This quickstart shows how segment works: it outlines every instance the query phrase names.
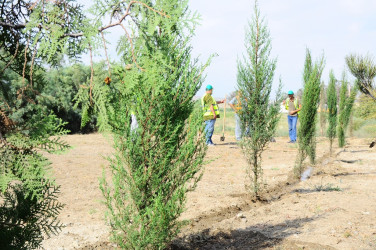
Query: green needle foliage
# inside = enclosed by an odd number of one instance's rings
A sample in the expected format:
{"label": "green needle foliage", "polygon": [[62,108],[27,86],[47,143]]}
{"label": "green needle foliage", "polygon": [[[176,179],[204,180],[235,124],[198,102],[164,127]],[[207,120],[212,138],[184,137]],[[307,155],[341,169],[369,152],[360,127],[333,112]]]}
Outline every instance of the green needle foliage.
{"label": "green needle foliage", "polygon": [[276,94],[276,98],[273,102],[270,96],[272,89],[273,78],[276,65],[276,59],[270,59],[271,45],[271,38],[266,24],[263,18],[260,17],[260,12],[256,1],[254,9],[254,15],[249,25],[246,33],[245,44],[248,53],[243,57],[243,61],[238,62],[237,86],[241,94],[242,111],[238,114],[240,115],[243,138],[241,146],[248,163],[247,169],[247,176],[251,182],[246,184],[246,188],[255,195],[256,199],[260,199],[260,196],[263,186],[261,161],[263,152],[275,133],[278,122],[280,118],[279,110],[280,103],[282,99],[281,90],[281,82]]}
{"label": "green needle foliage", "polygon": [[306,57],[303,76],[304,83],[304,87],[302,101],[302,109],[299,115],[300,126],[298,132],[299,151],[294,169],[294,176],[299,179],[304,170],[303,163],[307,156],[310,158],[311,164],[314,164],[316,156],[316,140],[315,136],[317,117],[317,112],[320,100],[321,78],[324,65],[324,59],[323,57],[313,64],[310,51],[307,48],[306,53]]}
{"label": "green needle foliage", "polygon": [[327,92],[327,99],[328,111],[329,111],[328,115],[328,119],[329,125],[327,130],[327,134],[330,142],[330,155],[332,152],[332,148],[333,142],[336,136],[337,120],[337,97],[336,84],[336,80],[333,71],[331,70],[330,72],[328,89]]}
{"label": "green needle foliage", "polygon": [[63,207],[57,200],[59,186],[55,184],[50,171],[50,164],[44,153],[58,153],[68,148],[65,142],[61,141],[60,136],[69,132],[62,128],[65,124],[46,108],[46,96],[40,93],[45,92],[47,83],[44,78],[43,67],[56,65],[66,54],[73,55],[82,51],[74,37],[70,36],[67,32],[78,32],[82,24],[81,7],[69,1],[3,1],[0,7],[0,136],[0,249],[31,249],[41,247],[42,240],[52,234],[58,233],[62,226],[56,218]]}
{"label": "green needle foliage", "polygon": [[325,89],[325,85],[323,81],[321,85],[320,96],[320,120],[321,136],[324,136],[324,131],[326,126],[327,116],[327,106],[326,108],[327,98]]}
{"label": "green needle foliage", "polygon": [[355,88],[351,88],[350,93],[348,93],[349,85],[345,72],[344,71],[342,79],[340,91],[339,108],[338,132],[338,139],[339,147],[342,147],[341,148],[345,146],[345,133],[349,123],[352,110],[357,92]]}
{"label": "green needle foliage", "polygon": [[[202,110],[193,100],[203,81],[202,72],[207,65],[201,66],[191,55],[192,48],[189,43],[194,31],[198,16],[188,11],[187,1],[177,0],[147,1],[148,8],[133,5],[133,22],[127,27],[133,30],[132,44],[124,37],[118,45],[118,52],[122,57],[122,64],[112,66],[112,81],[106,84],[104,81],[106,74],[95,68],[93,81],[92,100],[88,89],[83,89],[77,99],[84,102],[83,108],[89,118],[90,114],[97,114],[100,129],[111,133],[115,152],[109,160],[110,164],[111,178],[105,174],[100,184],[108,211],[108,219],[112,229],[112,239],[122,249],[164,249],[179,232],[184,222],[177,220],[184,210],[187,192],[194,189],[202,174],[202,165],[206,150],[203,129]],[[138,126],[132,126],[132,114],[137,120]],[[164,16],[156,12],[163,10]]]}
{"label": "green needle foliage", "polygon": [[353,54],[346,57],[346,63],[349,69],[353,76],[357,79],[356,84],[361,92],[370,97],[376,102],[376,87],[374,81],[375,76],[376,78],[376,66],[373,59],[370,55],[362,56]]}
{"label": "green needle foliage", "polygon": [[[64,124],[44,107],[39,102],[35,92],[26,90],[20,97],[16,92],[23,84],[23,79],[7,69],[4,74],[0,74],[0,97],[1,101],[0,120],[0,249],[31,249],[40,247],[43,239],[51,234],[57,234],[62,226],[56,218],[63,207],[57,200],[59,188],[52,179],[49,167],[49,162],[42,152],[57,153],[69,147],[58,137],[68,132],[62,128]],[[5,66],[1,62],[0,66]],[[58,136],[53,138],[50,136]]]}

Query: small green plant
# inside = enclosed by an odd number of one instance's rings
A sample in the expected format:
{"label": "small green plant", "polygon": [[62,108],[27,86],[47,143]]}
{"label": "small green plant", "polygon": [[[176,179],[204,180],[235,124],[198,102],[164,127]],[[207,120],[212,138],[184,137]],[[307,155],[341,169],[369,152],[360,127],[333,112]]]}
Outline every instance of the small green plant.
{"label": "small green plant", "polygon": [[330,154],[332,154],[332,148],[333,142],[336,136],[337,122],[337,101],[336,82],[335,77],[333,71],[330,71],[330,77],[327,96],[328,96],[327,100],[328,110],[328,120],[329,124],[327,132],[330,144]]}
{"label": "small green plant", "polygon": [[352,233],[348,230],[347,229],[344,233],[344,237],[347,238],[351,237],[352,235]]}
{"label": "small green plant", "polygon": [[307,48],[303,77],[304,83],[304,88],[302,102],[302,109],[299,115],[300,125],[298,132],[298,142],[299,148],[296,163],[294,169],[294,176],[299,179],[304,170],[303,163],[307,156],[309,156],[311,164],[314,164],[316,156],[316,138],[315,134],[316,130],[317,114],[320,96],[321,75],[324,67],[324,58],[319,59],[315,64],[312,63],[311,54]]}
{"label": "small green plant", "polygon": [[281,101],[281,83],[276,94],[276,99],[272,101],[270,97],[276,63],[276,59],[270,59],[271,43],[270,34],[263,18],[260,17],[257,0],[254,9],[254,16],[247,29],[245,42],[247,50],[247,53],[242,62],[238,62],[237,86],[241,94],[241,102],[242,108],[239,114],[243,137],[241,147],[248,163],[246,171],[250,183],[246,183],[246,187],[258,200],[260,197],[260,192],[264,186],[262,182],[262,168],[261,164],[262,158],[262,153],[276,132],[277,125],[280,118],[279,109],[279,105]]}
{"label": "small green plant", "polygon": [[340,192],[338,191],[343,191],[340,187],[336,186],[333,186],[335,185],[330,183],[323,185],[322,183],[318,185],[315,185],[313,189],[318,192],[329,192],[336,191]]}

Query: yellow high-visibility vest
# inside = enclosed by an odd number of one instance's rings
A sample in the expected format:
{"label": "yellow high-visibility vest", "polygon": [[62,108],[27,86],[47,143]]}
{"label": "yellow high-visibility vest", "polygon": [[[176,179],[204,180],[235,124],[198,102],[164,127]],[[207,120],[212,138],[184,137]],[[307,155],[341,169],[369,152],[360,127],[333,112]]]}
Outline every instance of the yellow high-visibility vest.
{"label": "yellow high-visibility vest", "polygon": [[[204,95],[201,99],[201,107],[202,105],[204,119],[213,115],[210,109],[210,105],[205,104],[204,99],[206,95]],[[212,96],[209,97],[211,97],[214,104],[213,103],[213,108],[215,113],[218,119],[220,116],[220,115],[219,111],[218,106],[215,100]]]}
{"label": "yellow high-visibility vest", "polygon": [[236,95],[237,103],[238,104],[234,105],[236,110],[238,111],[242,109],[241,101],[240,96],[239,94]]}
{"label": "yellow high-visibility vest", "polygon": [[[295,110],[299,109],[298,102],[298,98],[294,98],[294,106]],[[288,97],[285,102],[285,109],[288,110],[289,110],[289,104],[290,100]],[[300,111],[296,113],[298,114],[299,116]]]}

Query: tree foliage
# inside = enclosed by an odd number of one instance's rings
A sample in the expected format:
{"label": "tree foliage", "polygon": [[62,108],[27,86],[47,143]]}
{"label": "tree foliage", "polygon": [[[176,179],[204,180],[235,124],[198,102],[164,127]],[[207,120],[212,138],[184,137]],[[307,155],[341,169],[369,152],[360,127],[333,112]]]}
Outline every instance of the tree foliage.
{"label": "tree foliage", "polygon": [[64,123],[52,113],[48,109],[45,104],[46,98],[43,93],[47,84],[44,78],[45,72],[41,66],[56,65],[65,54],[74,55],[81,50],[73,37],[69,36],[66,32],[76,32],[82,24],[81,6],[76,6],[70,1],[59,1],[55,3],[48,1],[5,1],[1,4],[0,27],[0,175],[0,249],[27,249],[40,247],[43,238],[59,231],[61,225],[56,219],[63,206],[56,200],[60,188],[54,182],[49,169],[49,162],[42,152],[55,153],[64,150],[69,147],[59,137],[67,132],[64,128]]}
{"label": "tree foliage", "polygon": [[342,147],[341,148],[345,146],[345,134],[349,123],[352,110],[357,92],[356,88],[351,88],[350,93],[349,92],[349,84],[345,73],[344,71],[342,79],[340,91],[339,108],[338,129],[338,139],[339,147]]}
{"label": "tree foliage", "polygon": [[261,191],[263,186],[261,161],[263,152],[275,133],[277,124],[280,118],[279,111],[281,99],[281,83],[276,94],[276,99],[272,101],[270,95],[271,95],[274,73],[276,66],[276,59],[270,59],[271,45],[271,41],[270,34],[264,19],[260,16],[260,12],[256,1],[254,9],[254,16],[248,26],[246,33],[245,44],[247,52],[242,61],[238,61],[237,85],[240,92],[242,109],[239,114],[240,118],[243,137],[241,144],[242,149],[248,163],[247,169],[247,176],[251,182],[245,186],[259,199]]}
{"label": "tree foliage", "polygon": [[320,93],[321,77],[324,66],[324,57],[320,58],[317,62],[313,63],[310,51],[307,49],[303,76],[304,84],[304,88],[302,100],[302,109],[299,115],[300,125],[298,132],[298,137],[299,149],[296,163],[294,169],[295,178],[300,178],[301,175],[304,169],[303,164],[304,160],[309,157],[311,164],[314,164],[316,156],[316,141],[315,136],[317,117],[317,113],[320,97]]}
{"label": "tree foliage", "polygon": [[[104,177],[101,181],[101,187],[108,210],[108,219],[112,228],[112,239],[123,249],[162,249],[177,235],[184,222],[177,220],[184,209],[187,191],[194,189],[202,174],[202,163],[206,150],[202,124],[202,113],[193,100],[203,81],[202,72],[207,65],[201,65],[191,55],[192,48],[189,44],[199,16],[188,11],[187,1],[175,0],[171,1],[146,1],[144,6],[133,5],[132,10],[132,18],[126,27],[134,34],[129,40],[126,32],[116,47],[123,60],[119,65],[111,64],[108,73],[101,70],[105,65],[93,65],[92,79],[81,89],[77,98],[83,108],[83,123],[94,114],[97,118],[100,131],[110,132],[114,141],[115,154],[109,159],[112,183]],[[113,1],[97,1],[92,9],[101,20]],[[119,13],[125,13],[129,6],[119,4]],[[138,126],[133,126],[131,117],[136,118]]]}
{"label": "tree foliage", "polygon": [[324,131],[326,126],[327,118],[328,120],[327,113],[327,101],[326,88],[324,82],[321,83],[320,96],[320,101],[319,108],[320,112],[319,119],[320,117],[320,122],[321,136],[324,136]]}
{"label": "tree foliage", "polygon": [[357,111],[353,113],[357,114],[355,115],[362,118],[363,119],[367,120],[372,119],[376,119],[376,106],[373,99],[370,97],[364,94],[363,94],[357,99],[359,105],[353,108]]}
{"label": "tree foliage", "polygon": [[336,84],[336,80],[333,72],[331,69],[329,77],[329,83],[327,93],[328,118],[328,121],[329,125],[327,130],[327,134],[330,142],[330,154],[332,153],[332,149],[333,141],[334,140],[336,136],[337,122],[337,99]]}
{"label": "tree foliage", "polygon": [[373,58],[369,55],[364,56],[352,54],[346,57],[346,63],[352,75],[357,79],[356,84],[361,92],[370,97],[376,102],[376,87],[374,81],[375,76],[376,78],[376,66],[373,60]]}

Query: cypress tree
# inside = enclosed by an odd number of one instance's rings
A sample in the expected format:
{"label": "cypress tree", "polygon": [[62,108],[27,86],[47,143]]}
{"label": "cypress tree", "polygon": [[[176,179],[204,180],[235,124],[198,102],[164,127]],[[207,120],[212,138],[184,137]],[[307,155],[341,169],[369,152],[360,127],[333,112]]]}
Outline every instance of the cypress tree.
{"label": "cypress tree", "polygon": [[337,99],[336,84],[336,80],[333,71],[331,70],[330,72],[328,89],[327,91],[327,95],[328,115],[328,119],[329,125],[327,130],[327,134],[330,142],[330,154],[332,153],[332,149],[333,141],[334,140],[336,136],[337,120]]}
{"label": "cypress tree", "polygon": [[320,120],[321,136],[324,136],[324,131],[326,126],[327,116],[326,112],[327,108],[326,106],[327,102],[327,98],[325,89],[325,85],[323,81],[321,84],[320,97]]}
{"label": "cypress tree", "polygon": [[[108,220],[112,228],[112,239],[119,247],[127,249],[164,249],[179,232],[184,222],[177,220],[184,210],[187,192],[194,189],[202,174],[202,163],[207,149],[204,139],[202,110],[193,99],[203,82],[202,72],[207,65],[199,65],[197,59],[192,58],[190,40],[193,35],[198,16],[190,13],[185,0],[147,1],[149,8],[133,6],[133,25],[134,35],[129,41],[126,36],[118,45],[118,51],[122,58],[122,65],[112,67],[112,81],[104,83],[105,75],[95,73],[93,79],[93,107],[82,105],[88,109],[87,114],[93,113],[97,114],[100,129],[111,133],[115,152],[109,160],[111,183],[104,177],[100,184],[108,211]],[[78,99],[89,98],[89,93],[83,91]]]}
{"label": "cypress tree", "polygon": [[340,89],[339,110],[338,131],[338,143],[341,148],[345,146],[345,137],[346,137],[345,133],[348,126],[353,106],[357,92],[355,88],[352,88],[350,94],[348,94],[348,81],[345,73],[344,71],[342,79]]}
{"label": "cypress tree", "polygon": [[303,163],[307,156],[310,158],[311,164],[314,164],[316,156],[316,141],[315,137],[317,117],[317,113],[320,97],[320,89],[321,77],[324,65],[324,59],[322,58],[313,64],[310,51],[307,48],[306,53],[306,57],[303,76],[304,83],[304,87],[302,101],[302,109],[299,115],[300,126],[298,130],[298,140],[299,148],[296,163],[294,169],[294,176],[299,179],[303,171]]}
{"label": "cypress tree", "polygon": [[270,34],[264,19],[260,15],[260,11],[256,0],[254,8],[254,16],[248,26],[246,33],[245,45],[247,52],[242,61],[238,61],[238,68],[237,83],[241,96],[242,111],[239,113],[243,137],[241,144],[242,149],[248,164],[246,169],[247,176],[250,181],[246,186],[249,191],[254,194],[257,199],[261,198],[260,196],[262,188],[262,153],[275,133],[277,124],[280,118],[279,109],[279,105],[281,101],[281,84],[280,84],[274,101],[272,101],[270,96],[272,88],[274,73],[276,66],[276,59],[270,59],[271,45],[271,41]]}

